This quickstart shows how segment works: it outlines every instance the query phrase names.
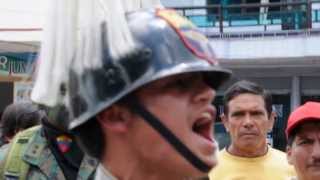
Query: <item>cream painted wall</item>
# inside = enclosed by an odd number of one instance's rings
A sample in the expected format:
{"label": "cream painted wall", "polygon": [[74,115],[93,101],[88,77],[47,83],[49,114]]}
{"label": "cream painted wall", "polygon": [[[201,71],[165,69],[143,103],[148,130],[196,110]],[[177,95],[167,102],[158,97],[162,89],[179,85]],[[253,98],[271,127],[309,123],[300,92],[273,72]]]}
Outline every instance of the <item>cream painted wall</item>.
{"label": "cream painted wall", "polygon": [[218,58],[229,59],[253,59],[276,58],[283,58],[306,57],[315,57],[313,56],[320,57],[320,48],[319,44],[320,40],[320,36],[310,36],[300,35],[302,36],[284,37],[278,37],[258,38],[254,38],[226,39],[212,39],[211,43],[215,50],[216,54]]}

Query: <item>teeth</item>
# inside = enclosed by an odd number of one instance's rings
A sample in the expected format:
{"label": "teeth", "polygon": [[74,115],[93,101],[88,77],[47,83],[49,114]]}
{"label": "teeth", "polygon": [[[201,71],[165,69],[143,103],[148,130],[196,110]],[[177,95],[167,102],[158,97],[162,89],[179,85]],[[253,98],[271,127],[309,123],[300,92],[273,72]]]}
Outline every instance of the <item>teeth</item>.
{"label": "teeth", "polygon": [[212,120],[210,119],[212,119],[212,115],[208,112],[205,112],[201,114],[202,117],[208,119]]}
{"label": "teeth", "polygon": [[201,118],[196,121],[194,125],[196,126],[194,127],[198,127],[206,124],[210,121],[212,120],[212,115],[210,113],[206,112],[205,112],[201,114]]}
{"label": "teeth", "polygon": [[197,121],[196,121],[194,125],[196,126],[194,127],[198,127],[207,123],[212,120],[213,117],[212,116],[209,112],[205,112],[201,114],[201,118]]}

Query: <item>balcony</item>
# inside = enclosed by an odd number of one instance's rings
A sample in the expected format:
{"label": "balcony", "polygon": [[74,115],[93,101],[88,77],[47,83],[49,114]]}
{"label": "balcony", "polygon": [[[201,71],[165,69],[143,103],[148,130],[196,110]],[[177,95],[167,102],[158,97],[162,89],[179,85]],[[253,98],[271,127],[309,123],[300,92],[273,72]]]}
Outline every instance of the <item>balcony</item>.
{"label": "balcony", "polygon": [[242,4],[222,6],[222,5],[195,6],[189,7],[180,7],[176,8],[180,13],[188,18],[201,28],[209,37],[225,37],[229,38],[244,37],[273,36],[285,36],[307,34],[320,34],[320,1],[310,1],[306,2],[282,3],[250,4]]}

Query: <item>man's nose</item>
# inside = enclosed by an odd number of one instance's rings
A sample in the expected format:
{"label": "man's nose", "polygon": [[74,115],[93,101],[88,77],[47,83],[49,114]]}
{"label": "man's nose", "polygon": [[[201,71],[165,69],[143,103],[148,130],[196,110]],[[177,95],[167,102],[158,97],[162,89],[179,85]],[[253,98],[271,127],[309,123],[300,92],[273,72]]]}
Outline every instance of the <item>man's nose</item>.
{"label": "man's nose", "polygon": [[216,93],[214,89],[213,89],[208,85],[206,83],[202,83],[202,85],[197,87],[198,89],[199,87],[199,90],[195,97],[195,101],[198,102],[212,103],[212,102],[214,99]]}
{"label": "man's nose", "polygon": [[250,114],[248,113],[246,113],[244,117],[243,124],[243,126],[247,128],[251,128],[253,125],[253,120]]}
{"label": "man's nose", "polygon": [[319,139],[317,140],[316,141],[313,146],[311,154],[312,158],[318,160],[316,161],[320,161],[320,140]]}

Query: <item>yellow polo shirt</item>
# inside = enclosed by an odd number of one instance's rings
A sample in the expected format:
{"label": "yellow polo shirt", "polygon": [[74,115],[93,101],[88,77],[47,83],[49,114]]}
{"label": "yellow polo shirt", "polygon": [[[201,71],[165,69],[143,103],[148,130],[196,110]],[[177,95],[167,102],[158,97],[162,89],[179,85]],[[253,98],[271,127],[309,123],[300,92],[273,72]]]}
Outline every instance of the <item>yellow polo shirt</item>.
{"label": "yellow polo shirt", "polygon": [[290,179],[295,176],[295,172],[293,166],[289,165],[286,158],[286,154],[284,152],[268,147],[268,152],[264,155],[260,157],[252,158],[247,158],[243,157],[235,156],[231,154],[224,149],[220,151],[218,156],[219,162],[217,166],[209,173],[210,180],[286,180]]}

